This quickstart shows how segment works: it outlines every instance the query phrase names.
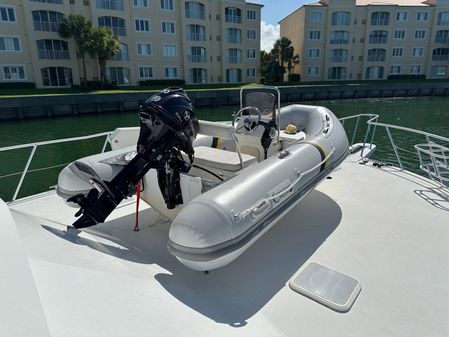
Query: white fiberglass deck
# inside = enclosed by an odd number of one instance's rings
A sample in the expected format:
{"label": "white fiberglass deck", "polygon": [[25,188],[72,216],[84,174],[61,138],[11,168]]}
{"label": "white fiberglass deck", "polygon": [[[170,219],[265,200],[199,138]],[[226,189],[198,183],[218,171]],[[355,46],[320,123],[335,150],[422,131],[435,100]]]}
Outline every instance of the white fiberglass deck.
{"label": "white fiberglass deck", "polygon": [[[66,226],[72,222],[74,209],[68,209],[54,193],[11,205],[12,212],[23,248],[28,260],[50,336],[268,336],[449,336],[449,197],[428,180],[391,167],[375,168],[371,164],[361,165],[349,159],[283,219],[232,264],[207,274],[190,271],[169,254],[166,248],[169,224],[160,223],[153,227],[144,226],[152,215],[149,209],[141,213],[141,232],[132,232],[134,217],[132,204],[113,213],[113,220],[76,236],[65,234]],[[349,313],[338,313],[295,292],[288,285],[289,280],[310,262],[316,262],[361,280],[362,290]],[[13,324],[0,318],[0,326]],[[2,273],[8,273],[8,268],[2,268]]]}

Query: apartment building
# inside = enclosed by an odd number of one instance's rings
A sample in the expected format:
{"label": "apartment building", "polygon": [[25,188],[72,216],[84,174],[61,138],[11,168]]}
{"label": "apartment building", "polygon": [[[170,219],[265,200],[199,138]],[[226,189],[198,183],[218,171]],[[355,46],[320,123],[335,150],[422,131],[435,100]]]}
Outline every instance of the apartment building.
{"label": "apartment building", "polygon": [[[243,0],[197,0],[193,1],[177,0],[3,0],[0,4],[0,82],[10,82],[27,81],[36,83],[36,87],[64,87],[80,83],[82,74],[82,64],[73,39],[64,40],[58,34],[58,26],[62,19],[70,14],[82,14],[95,25],[109,28],[120,38],[120,52],[114,59],[107,61],[107,75],[109,80],[119,85],[137,85],[139,81],[181,79],[190,84],[253,82],[257,80],[259,63],[261,5],[248,3]],[[99,80],[99,70],[95,59],[87,59],[87,80]]]}
{"label": "apartment building", "polygon": [[322,0],[318,2],[305,5],[280,21],[280,33],[291,40],[296,52],[300,54],[301,63],[295,67],[295,73],[300,73],[303,81],[342,80],[369,80],[386,79],[390,75],[422,74],[429,78],[447,78],[449,62],[449,0],[430,0],[426,1],[412,0]]}

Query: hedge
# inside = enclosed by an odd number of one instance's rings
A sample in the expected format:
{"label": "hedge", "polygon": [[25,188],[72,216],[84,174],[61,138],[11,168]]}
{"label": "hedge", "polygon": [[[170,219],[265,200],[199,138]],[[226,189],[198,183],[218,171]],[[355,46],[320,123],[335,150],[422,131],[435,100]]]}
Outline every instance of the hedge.
{"label": "hedge", "polygon": [[160,85],[169,86],[178,85],[182,86],[185,85],[185,81],[183,80],[178,79],[175,79],[171,80],[149,80],[139,81],[139,85],[142,86],[155,86]]}
{"label": "hedge", "polygon": [[0,83],[0,90],[5,89],[35,89],[36,87],[35,83],[31,82],[2,82],[4,83]]}
{"label": "hedge", "polygon": [[423,74],[397,74],[393,75],[390,75],[386,78],[389,80],[415,80],[420,79],[425,80],[426,78],[427,77]]}

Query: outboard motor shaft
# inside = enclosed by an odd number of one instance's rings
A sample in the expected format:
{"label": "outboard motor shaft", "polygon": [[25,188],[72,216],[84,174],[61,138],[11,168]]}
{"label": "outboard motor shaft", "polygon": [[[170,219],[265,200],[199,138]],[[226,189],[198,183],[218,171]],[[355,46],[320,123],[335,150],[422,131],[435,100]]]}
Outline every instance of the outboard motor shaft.
{"label": "outboard motor shaft", "polygon": [[[83,228],[92,226],[105,221],[107,217],[118,205],[125,198],[135,191],[137,184],[151,168],[156,169],[158,174],[158,184],[168,208],[171,209],[182,203],[182,198],[179,181],[179,173],[188,172],[193,161],[194,152],[193,142],[196,137],[199,127],[197,118],[190,100],[184,90],[180,88],[168,88],[152,96],[139,109],[140,123],[140,132],[138,140],[136,156],[110,181],[103,181],[88,165],[77,162],[73,164],[80,173],[85,174],[94,187],[86,194],[79,194],[72,197],[67,201],[77,203],[81,209],[75,216],[83,215],[72,225],[76,228]],[[184,161],[181,151],[188,155],[190,163]]]}

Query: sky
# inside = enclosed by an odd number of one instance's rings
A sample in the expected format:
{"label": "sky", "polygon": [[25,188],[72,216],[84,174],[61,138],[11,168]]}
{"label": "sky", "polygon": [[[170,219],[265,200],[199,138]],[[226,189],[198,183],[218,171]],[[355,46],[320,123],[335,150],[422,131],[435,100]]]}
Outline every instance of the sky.
{"label": "sky", "polygon": [[279,37],[279,27],[278,22],[285,17],[306,3],[315,2],[312,0],[307,1],[293,0],[246,0],[249,2],[263,4],[261,23],[261,50],[270,51],[274,43]]}

